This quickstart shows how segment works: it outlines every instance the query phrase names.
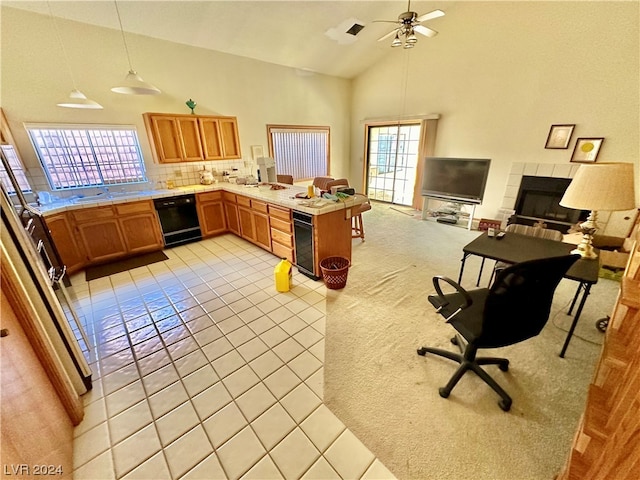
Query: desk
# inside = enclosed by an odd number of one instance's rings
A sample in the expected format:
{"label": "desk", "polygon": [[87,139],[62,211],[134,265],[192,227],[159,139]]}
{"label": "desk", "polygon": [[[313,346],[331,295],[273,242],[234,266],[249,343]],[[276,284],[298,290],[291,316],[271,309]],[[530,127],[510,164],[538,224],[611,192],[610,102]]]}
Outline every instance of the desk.
{"label": "desk", "polygon": [[[463,255],[459,274],[458,283],[461,283],[465,262],[468,256],[473,255],[482,257],[482,262],[476,285],[479,285],[485,259],[515,263],[542,258],[567,255],[574,249],[576,245],[512,233],[508,233],[500,240],[491,237],[485,232],[463,248]],[[560,354],[560,358],[564,356],[591,288],[597,282],[600,264],[600,260],[579,259],[567,272],[563,277],[578,282],[578,287],[575,294],[568,312],[570,316],[582,291],[582,296]]]}

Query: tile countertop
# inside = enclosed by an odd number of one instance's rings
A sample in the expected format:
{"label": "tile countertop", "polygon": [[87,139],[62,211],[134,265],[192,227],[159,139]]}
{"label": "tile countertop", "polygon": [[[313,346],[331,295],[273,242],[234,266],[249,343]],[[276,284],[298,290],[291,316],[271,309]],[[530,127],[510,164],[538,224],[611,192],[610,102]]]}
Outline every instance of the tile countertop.
{"label": "tile countertop", "polygon": [[179,187],[171,189],[124,193],[115,193],[100,199],[100,196],[86,197],[80,201],[76,200],[62,200],[46,205],[36,207],[45,217],[51,215],[65,211],[143,200],[171,197],[181,195],[223,190],[239,194],[313,215],[319,215],[355,206],[365,202],[366,196],[356,195],[343,201],[335,202],[325,199],[315,199],[309,200],[294,198],[297,193],[306,193],[306,187],[291,185],[287,185],[285,189],[277,190],[271,190],[270,185],[250,186],[227,183],[218,183],[211,185],[195,185]]}

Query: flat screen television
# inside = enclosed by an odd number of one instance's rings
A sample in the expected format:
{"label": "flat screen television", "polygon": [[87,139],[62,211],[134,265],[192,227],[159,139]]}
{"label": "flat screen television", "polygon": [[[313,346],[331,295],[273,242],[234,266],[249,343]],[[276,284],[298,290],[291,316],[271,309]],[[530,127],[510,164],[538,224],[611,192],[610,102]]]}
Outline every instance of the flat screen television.
{"label": "flat screen television", "polygon": [[423,196],[444,200],[457,201],[474,204],[482,203],[491,160],[489,159],[449,158],[439,157],[425,157],[422,190]]}

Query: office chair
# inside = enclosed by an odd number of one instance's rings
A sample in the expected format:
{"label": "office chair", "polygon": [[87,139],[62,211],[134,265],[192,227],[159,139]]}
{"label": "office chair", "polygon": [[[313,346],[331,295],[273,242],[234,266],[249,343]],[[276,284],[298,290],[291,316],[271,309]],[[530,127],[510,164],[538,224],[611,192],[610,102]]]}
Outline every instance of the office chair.
{"label": "office chair", "polygon": [[[534,237],[547,239],[561,242],[563,239],[563,234],[557,230],[531,226],[519,224],[510,224],[505,227],[505,232],[510,232]],[[502,261],[497,261],[494,266],[493,272],[489,281],[489,285],[492,283],[495,276],[498,272],[511,265],[510,263]]]}
{"label": "office chair", "polygon": [[[450,341],[460,349],[460,354],[432,347],[422,347],[416,351],[420,355],[431,353],[456,361],[460,365],[445,387],[439,389],[440,396],[446,399],[467,370],[472,370],[500,396],[499,407],[508,412],[513,400],[480,365],[496,364],[503,371],[508,371],[509,359],[490,357],[476,357],[478,349],[501,347],[518,343],[538,335],[542,330],[548,319],[555,289],[566,272],[580,255],[567,255],[524,262],[512,265],[499,272],[491,288],[483,288],[467,291],[454,281],[444,276],[432,277],[436,293],[428,296],[428,300],[457,332]],[[447,283],[456,289],[455,293],[443,293],[441,282]]]}

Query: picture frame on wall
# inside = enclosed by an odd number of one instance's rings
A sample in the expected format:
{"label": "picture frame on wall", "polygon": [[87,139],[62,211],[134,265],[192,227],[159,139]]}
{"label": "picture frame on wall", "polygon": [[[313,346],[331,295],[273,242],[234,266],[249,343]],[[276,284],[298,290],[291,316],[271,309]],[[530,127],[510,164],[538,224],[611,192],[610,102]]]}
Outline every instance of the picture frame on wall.
{"label": "picture frame on wall", "polygon": [[258,158],[261,158],[265,156],[264,153],[264,149],[262,145],[252,145],[251,148],[252,158],[255,162]]}
{"label": "picture frame on wall", "polygon": [[559,124],[557,125],[552,125],[549,132],[545,147],[547,149],[567,149],[569,145],[575,126],[575,124]]}
{"label": "picture frame on wall", "polygon": [[580,163],[591,163],[596,162],[599,152],[604,141],[604,137],[599,137],[597,138],[578,138],[570,161]]}

